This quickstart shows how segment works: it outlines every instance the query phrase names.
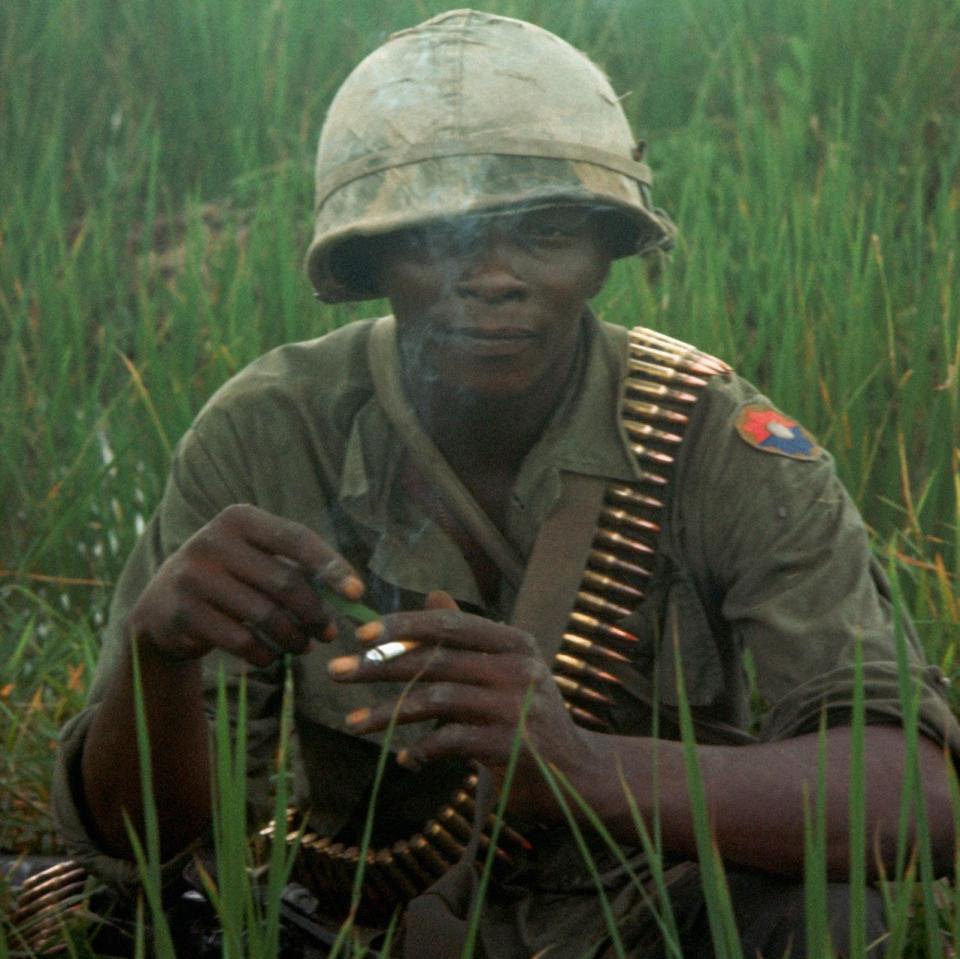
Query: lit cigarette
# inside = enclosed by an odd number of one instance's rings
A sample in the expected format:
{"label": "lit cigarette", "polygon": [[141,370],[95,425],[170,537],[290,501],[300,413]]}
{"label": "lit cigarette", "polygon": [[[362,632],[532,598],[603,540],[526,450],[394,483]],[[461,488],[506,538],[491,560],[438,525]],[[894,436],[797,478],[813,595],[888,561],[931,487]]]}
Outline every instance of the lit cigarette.
{"label": "lit cigarette", "polygon": [[395,640],[373,647],[364,654],[363,659],[364,663],[386,663],[415,648],[420,644],[412,640]]}

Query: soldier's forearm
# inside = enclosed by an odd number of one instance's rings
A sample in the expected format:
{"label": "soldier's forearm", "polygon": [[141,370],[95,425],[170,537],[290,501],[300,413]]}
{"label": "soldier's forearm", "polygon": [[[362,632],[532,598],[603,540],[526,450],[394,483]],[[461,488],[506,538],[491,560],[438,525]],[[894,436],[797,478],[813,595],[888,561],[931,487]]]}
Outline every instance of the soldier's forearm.
{"label": "soldier's forearm", "polygon": [[[801,875],[804,863],[804,795],[815,796],[819,743],[815,734],[778,742],[744,746],[699,746],[697,752],[714,835],[723,859],[738,866],[793,876]],[[665,853],[696,859],[697,851],[692,806],[681,744],[598,735],[589,770],[576,771],[571,778],[586,800],[619,841],[637,843],[637,831],[623,789],[626,782],[649,826],[656,801]],[[866,730],[867,869],[876,873],[875,848],[888,866],[894,861],[905,755],[902,731],[896,726],[869,726]],[[826,820],[828,869],[832,878],[844,879],[849,873],[849,728],[834,728],[827,732]],[[952,858],[952,827],[946,762],[937,744],[920,737],[919,760],[934,856],[939,868],[948,868]]]}
{"label": "soldier's forearm", "polygon": [[[149,730],[153,784],[163,856],[168,856],[182,849],[205,831],[210,817],[210,778],[208,748],[208,729],[203,707],[201,667],[199,659],[179,663],[156,655],[141,643],[139,659],[146,716]],[[133,858],[125,818],[125,813],[142,837],[144,821],[139,749],[137,744],[132,659],[129,644],[122,655],[86,738],[82,762],[84,796],[100,840],[108,852],[124,858]]]}

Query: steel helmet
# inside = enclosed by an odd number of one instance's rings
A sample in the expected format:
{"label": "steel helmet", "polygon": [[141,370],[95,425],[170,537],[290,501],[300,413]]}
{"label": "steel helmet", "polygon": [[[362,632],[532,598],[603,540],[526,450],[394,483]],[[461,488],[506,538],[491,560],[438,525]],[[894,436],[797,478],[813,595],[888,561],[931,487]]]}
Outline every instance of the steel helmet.
{"label": "steel helmet", "polygon": [[631,228],[618,256],[670,247],[676,230],[668,217],[649,203],[651,173],[635,143],[618,99],[603,73],[586,56],[558,37],[528,22],[471,10],[455,10],[395,34],[356,67],[333,98],[320,138],[316,167],[316,216],[314,237],[307,254],[307,271],[319,298],[330,302],[378,297],[375,281],[350,257],[364,239],[462,214],[492,212],[519,204],[536,206],[567,202],[597,204],[621,214]]}

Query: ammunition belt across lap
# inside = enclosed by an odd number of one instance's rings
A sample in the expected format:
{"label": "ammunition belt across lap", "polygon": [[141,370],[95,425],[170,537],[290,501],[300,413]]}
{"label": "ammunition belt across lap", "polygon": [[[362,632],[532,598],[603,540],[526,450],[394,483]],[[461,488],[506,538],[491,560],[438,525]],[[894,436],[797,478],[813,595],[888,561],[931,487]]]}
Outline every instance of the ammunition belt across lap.
{"label": "ammunition belt across lap", "polygon": [[[726,363],[662,333],[639,327],[629,331],[628,371],[621,411],[622,423],[641,472],[634,483],[610,482],[581,581],[552,670],[570,716],[578,724],[601,731],[613,728],[605,713],[611,701],[609,692],[620,681],[609,671],[609,663],[626,663],[637,637],[618,625],[644,597],[661,531],[664,498],[693,407],[711,377],[732,372]],[[362,900],[367,912],[388,915],[397,905],[423,892],[465,854],[475,817],[476,774],[470,774],[448,803],[417,833],[390,846],[368,851],[363,864]],[[296,877],[319,896],[348,903],[360,860],[360,848],[315,835],[298,833],[292,809],[285,832],[288,842],[300,841]],[[517,831],[500,822],[494,862],[508,865],[531,844]],[[481,827],[480,852],[488,851],[495,823],[492,813]],[[271,838],[275,831],[272,822],[262,833]]]}

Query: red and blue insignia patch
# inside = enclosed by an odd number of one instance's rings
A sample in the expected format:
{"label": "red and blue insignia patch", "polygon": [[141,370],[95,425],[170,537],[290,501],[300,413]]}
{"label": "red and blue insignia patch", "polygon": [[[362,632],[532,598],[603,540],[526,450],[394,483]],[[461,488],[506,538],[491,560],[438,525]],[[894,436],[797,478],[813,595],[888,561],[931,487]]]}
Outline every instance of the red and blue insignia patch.
{"label": "red and blue insignia patch", "polygon": [[750,404],[741,411],[736,423],[737,430],[742,439],[750,445],[760,450],[802,460],[813,460],[819,457],[821,450],[811,435],[798,423],[770,406],[758,404]]}

